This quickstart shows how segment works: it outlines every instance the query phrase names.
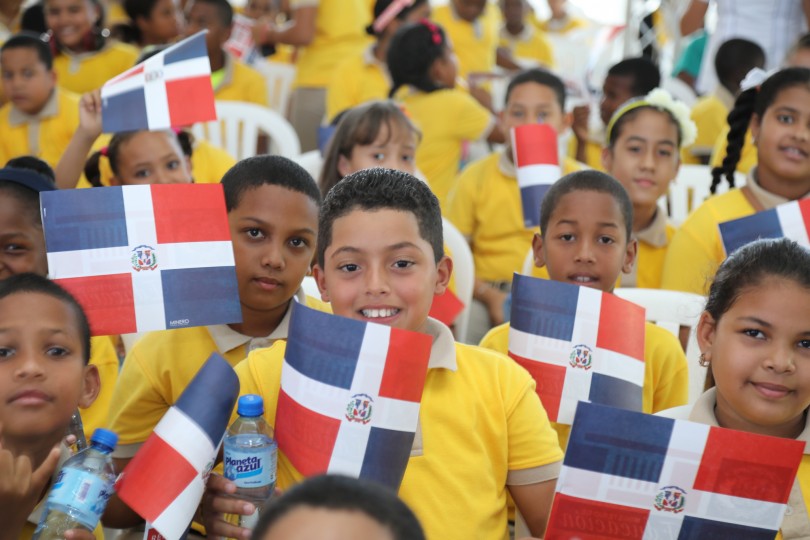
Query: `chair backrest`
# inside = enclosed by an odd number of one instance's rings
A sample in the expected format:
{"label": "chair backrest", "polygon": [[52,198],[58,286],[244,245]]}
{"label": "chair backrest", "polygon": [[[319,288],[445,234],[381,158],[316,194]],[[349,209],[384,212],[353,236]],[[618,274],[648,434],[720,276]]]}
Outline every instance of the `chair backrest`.
{"label": "chair backrest", "polygon": [[460,342],[466,342],[474,284],[474,263],[472,253],[467,241],[457,228],[443,217],[443,240],[452,253],[453,267],[455,278],[456,295],[463,304],[464,308],[455,321],[455,332],[456,340]]}
{"label": "chair backrest", "polygon": [[304,290],[305,294],[316,299],[321,299],[321,295],[318,287],[314,277],[312,276],[305,276],[301,284],[301,288]]}
{"label": "chair backrest", "polygon": [[206,140],[213,144],[225,149],[238,160],[257,155],[257,147],[261,134],[270,138],[270,153],[290,158],[298,157],[301,149],[298,137],[292,126],[276,111],[255,104],[235,101],[217,101],[216,105],[218,120],[206,123],[198,123],[193,126],[192,131],[195,138]]}
{"label": "chair backrest", "polygon": [[266,60],[257,62],[251,65],[265,77],[268,91],[268,101],[269,107],[286,118],[288,116],[289,104],[292,91],[292,86],[296,76],[296,67],[291,64],[267,61]]}
{"label": "chair backrest", "polygon": [[[711,166],[686,164],[681,166],[678,175],[669,187],[669,192],[666,198],[668,202],[670,221],[677,226],[681,224],[693,210],[697,208],[707,198],[711,195],[710,188],[712,180]],[[735,173],[735,187],[742,187],[746,181],[745,174]],[[725,181],[718,186],[716,195],[728,191],[728,185]]]}
{"label": "chair backrest", "polygon": [[[686,292],[651,289],[629,288],[617,288],[613,292],[620,297],[642,306],[646,309],[646,320],[664,328],[670,331],[681,340],[685,350],[689,373],[689,384],[688,403],[692,404],[702,393],[706,376],[706,368],[699,365],[699,349],[694,331],[704,307],[706,299],[702,296]],[[682,329],[689,332],[684,345],[683,341]]]}
{"label": "chair backrest", "polygon": [[319,150],[313,150],[304,153],[294,158],[294,161],[300,165],[318,182],[324,161]]}

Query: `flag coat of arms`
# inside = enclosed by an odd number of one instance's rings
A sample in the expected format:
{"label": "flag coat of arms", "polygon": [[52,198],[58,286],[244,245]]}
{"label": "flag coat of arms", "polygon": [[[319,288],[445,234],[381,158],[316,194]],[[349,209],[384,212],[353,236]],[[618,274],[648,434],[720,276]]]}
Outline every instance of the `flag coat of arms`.
{"label": "flag coat of arms", "polygon": [[167,411],[153,432],[126,467],[116,485],[116,491],[122,500],[148,522],[167,540],[177,540],[185,534],[204,492],[206,479],[213,465],[239,392],[239,381],[231,366],[218,353],[213,353],[181,395],[177,402]]}
{"label": "flag coat of arms", "polygon": [[516,275],[513,280],[511,317],[509,335],[509,355],[528,371],[536,381],[536,390],[551,421],[569,425],[573,420],[577,403],[582,400],[641,412],[644,375],[645,312],[643,308],[609,293],[565,283]]}
{"label": "flag coat of arms", "polygon": [[88,315],[93,335],[109,335],[184,327],[240,322],[241,316],[232,246],[222,186],[217,184],[172,184],[113,187],[45,192],[40,196],[50,276],[76,297]]}
{"label": "flag coat of arms", "polygon": [[762,211],[745,217],[725,222],[719,224],[720,233],[724,248],[727,255],[746,244],[761,238],[789,238],[804,246],[810,247],[810,240],[808,236],[808,224],[810,224],[810,198],[786,203],[769,210]]}
{"label": "flag coat of arms", "polygon": [[549,187],[559,179],[561,175],[559,160],[557,134],[553,128],[546,124],[529,124],[515,127],[511,132],[513,156],[517,174],[517,179],[521,194],[521,200],[525,227],[530,228],[540,226],[540,205]]}
{"label": "flag coat of arms", "polygon": [[215,101],[211,78],[211,70],[205,42],[206,29],[158,53],[105,83],[101,90],[103,132],[108,133],[141,130],[156,130],[187,126],[200,122],[216,120]]}
{"label": "flag coat of arms", "polygon": [[804,449],[804,442],[754,434],[585,403],[579,403],[559,478],[545,539],[552,540],[576,538],[583,540],[611,538],[638,539],[773,539],[781,524]]}
{"label": "flag coat of arms", "polygon": [[306,476],[329,472],[373,480],[398,490],[409,458],[417,426],[421,398],[427,373],[432,341],[430,336],[372,323],[366,323],[320,312],[295,303],[293,308],[282,373],[275,425],[275,431],[279,448],[299,472]]}

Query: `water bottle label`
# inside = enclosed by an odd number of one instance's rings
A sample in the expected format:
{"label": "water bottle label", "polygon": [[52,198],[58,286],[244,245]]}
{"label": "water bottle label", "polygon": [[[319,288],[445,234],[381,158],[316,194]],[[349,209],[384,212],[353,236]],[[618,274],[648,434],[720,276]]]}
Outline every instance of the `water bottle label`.
{"label": "water bottle label", "polygon": [[70,508],[75,518],[85,527],[92,530],[96,527],[112,493],[112,488],[101,478],[86,471],[68,468],[61,470],[49,496],[47,505],[65,508]]}
{"label": "water bottle label", "polygon": [[276,462],[277,456],[276,445],[257,450],[249,451],[231,448],[227,448],[224,457],[224,470],[226,478],[233,481],[238,488],[257,488],[275,484],[276,480]]}

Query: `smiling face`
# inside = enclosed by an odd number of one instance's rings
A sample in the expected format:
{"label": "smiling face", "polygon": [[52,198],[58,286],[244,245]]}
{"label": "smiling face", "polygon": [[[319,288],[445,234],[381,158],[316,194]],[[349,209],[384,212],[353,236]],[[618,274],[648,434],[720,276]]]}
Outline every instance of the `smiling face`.
{"label": "smiling face", "polygon": [[619,205],[610,194],[593,191],[576,190],[562,196],[553,210],[543,235],[536,234],[533,241],[533,251],[535,263],[538,267],[547,266],[550,277],[554,280],[611,292],[621,272],[630,273],[637,248],[635,240],[628,242],[625,222]]}
{"label": "smiling face", "polygon": [[[411,130],[399,125],[390,122],[381,127],[375,141],[368,145],[356,145],[352,148],[350,157],[339,156],[337,165],[339,173],[344,177],[357,171],[374,167],[382,167],[414,174],[416,169],[414,159],[417,143],[416,134]],[[389,129],[393,129],[393,133],[389,133]]]}
{"label": "smiling face", "polygon": [[41,223],[36,218],[37,207],[31,207],[5,189],[0,189],[0,280],[22,273],[32,272],[45,277],[48,272],[44,235]]}
{"label": "smiling face", "polygon": [[775,436],[796,437],[805,427],[804,415],[810,403],[810,290],[792,281],[782,278],[766,277],[756,285],[743,290],[732,306],[715,321],[707,312],[702,315],[697,331],[700,347],[710,361],[717,389],[716,418],[723,427]]}
{"label": "smiling face", "polygon": [[0,56],[0,64],[2,72],[2,81],[4,92],[11,103],[22,112],[32,115],[39,113],[46,104],[56,84],[56,77],[54,73],[46,68],[45,64],[41,61],[35,49],[28,47],[17,47],[5,50]]}
{"label": "smiling face", "polygon": [[169,133],[160,131],[151,132],[143,131],[133,135],[128,139],[120,144],[116,157],[116,175],[110,180],[113,185],[166,184],[179,183],[190,183],[192,179],[190,171],[190,160],[183,154],[176,137]]}
{"label": "smiling face", "polygon": [[431,244],[421,236],[416,216],[410,212],[388,209],[370,211],[356,209],[334,220],[331,242],[325,249],[323,267],[315,266],[314,273],[324,300],[331,302],[334,314],[354,319],[379,323],[398,328],[423,332],[434,295],[445,291],[452,269],[452,262],[446,256],[436,264]]}
{"label": "smiling face", "polygon": [[54,38],[63,46],[71,50],[80,51],[86,35],[91,31],[93,26],[100,15],[99,9],[89,0],[45,0],[45,21],[48,28],[53,34]]}

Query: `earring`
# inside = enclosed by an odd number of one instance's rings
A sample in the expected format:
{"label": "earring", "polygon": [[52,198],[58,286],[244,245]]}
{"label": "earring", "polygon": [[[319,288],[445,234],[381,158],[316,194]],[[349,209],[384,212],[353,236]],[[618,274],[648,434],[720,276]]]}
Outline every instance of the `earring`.
{"label": "earring", "polygon": [[708,367],[710,364],[710,358],[708,358],[706,353],[704,352],[699,355],[699,365],[702,367]]}

